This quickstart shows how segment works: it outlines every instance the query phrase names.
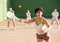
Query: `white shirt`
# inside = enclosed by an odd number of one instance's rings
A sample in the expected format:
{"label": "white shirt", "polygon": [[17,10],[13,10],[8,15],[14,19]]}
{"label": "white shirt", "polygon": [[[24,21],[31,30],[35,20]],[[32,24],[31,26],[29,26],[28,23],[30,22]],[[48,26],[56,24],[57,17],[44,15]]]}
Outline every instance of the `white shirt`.
{"label": "white shirt", "polygon": [[30,14],[32,13],[28,12],[26,13],[27,17],[27,20],[31,20],[31,15]]}
{"label": "white shirt", "polygon": [[58,18],[59,14],[57,11],[54,11],[52,14],[53,18]]}
{"label": "white shirt", "polygon": [[13,19],[18,19],[18,20],[20,19],[16,17],[13,10],[12,12],[10,11],[7,12],[7,17]]}
{"label": "white shirt", "polygon": [[7,13],[7,17],[10,18],[12,18],[14,16],[14,12],[8,11]]}

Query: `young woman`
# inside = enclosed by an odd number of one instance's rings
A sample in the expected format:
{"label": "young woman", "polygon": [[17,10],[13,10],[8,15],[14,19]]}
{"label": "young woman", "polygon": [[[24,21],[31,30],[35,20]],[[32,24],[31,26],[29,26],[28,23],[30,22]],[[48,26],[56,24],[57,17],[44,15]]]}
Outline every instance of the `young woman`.
{"label": "young woman", "polygon": [[[45,18],[42,17],[43,10],[40,8],[36,8],[35,11],[36,17],[31,19],[32,20],[26,21],[24,22],[26,23],[30,23],[35,22],[35,27],[37,31],[36,34],[37,38],[37,42],[43,42],[41,41],[45,40],[45,42],[49,42],[49,35],[48,37],[47,32],[44,31],[50,27]],[[48,28],[43,29],[44,25],[48,26],[46,27]]]}

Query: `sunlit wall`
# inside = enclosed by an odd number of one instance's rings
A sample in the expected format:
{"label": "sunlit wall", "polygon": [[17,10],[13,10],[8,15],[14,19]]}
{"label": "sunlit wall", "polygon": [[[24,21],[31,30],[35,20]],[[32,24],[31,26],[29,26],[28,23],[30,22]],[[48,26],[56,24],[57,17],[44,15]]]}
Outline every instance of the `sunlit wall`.
{"label": "sunlit wall", "polygon": [[7,8],[7,0],[0,0],[0,21],[2,21],[6,20],[6,16]]}

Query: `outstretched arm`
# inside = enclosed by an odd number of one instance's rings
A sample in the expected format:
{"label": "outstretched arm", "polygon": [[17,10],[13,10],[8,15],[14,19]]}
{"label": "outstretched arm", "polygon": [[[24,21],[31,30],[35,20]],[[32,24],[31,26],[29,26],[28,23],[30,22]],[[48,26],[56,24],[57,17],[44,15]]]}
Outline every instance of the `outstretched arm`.
{"label": "outstretched arm", "polygon": [[30,19],[32,20],[24,21],[26,23],[31,23],[35,21],[35,18]]}

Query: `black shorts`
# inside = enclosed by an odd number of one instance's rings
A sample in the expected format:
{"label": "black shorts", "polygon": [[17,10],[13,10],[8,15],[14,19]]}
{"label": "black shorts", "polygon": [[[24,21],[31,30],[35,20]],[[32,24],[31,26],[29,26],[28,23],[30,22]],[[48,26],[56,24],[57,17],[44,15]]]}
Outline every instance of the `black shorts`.
{"label": "black shorts", "polygon": [[42,34],[38,34],[36,33],[37,38],[39,39],[48,40],[49,38],[47,35],[47,33]]}

